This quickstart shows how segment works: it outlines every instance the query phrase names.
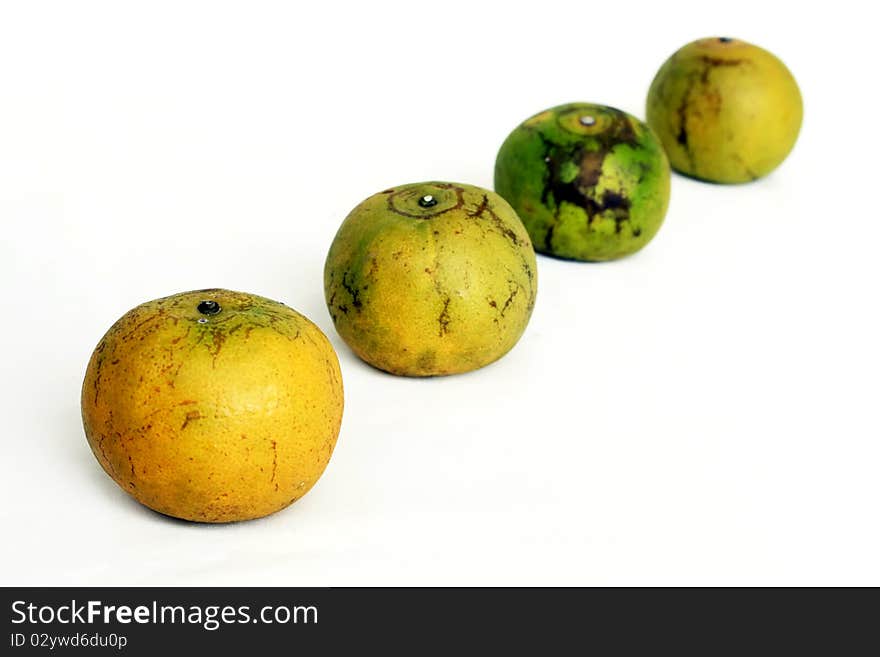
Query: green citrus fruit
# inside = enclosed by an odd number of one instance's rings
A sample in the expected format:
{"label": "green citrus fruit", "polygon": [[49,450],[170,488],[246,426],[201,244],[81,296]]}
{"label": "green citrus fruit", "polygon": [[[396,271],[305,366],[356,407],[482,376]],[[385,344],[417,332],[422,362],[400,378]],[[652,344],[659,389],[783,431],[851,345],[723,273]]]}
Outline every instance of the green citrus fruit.
{"label": "green citrus fruit", "polygon": [[511,207],[495,193],[475,186],[442,182],[426,182],[390,188],[363,201],[346,217],[330,247],[324,270],[325,299],[337,331],[358,356],[375,367],[396,374],[414,376],[444,375],[469,371],[491,363],[509,351],[522,335],[532,311],[537,287],[535,255],[527,233]]}
{"label": "green citrus fruit", "polygon": [[780,165],[791,151],[798,137],[803,115],[802,99],[797,83],[788,68],[773,54],[744,41],[722,37],[701,39],[682,47],[663,64],[651,85],[647,100],[647,122],[660,138],[674,168],[683,174],[718,183],[741,183],[761,178]]}
{"label": "green citrus fruit", "polygon": [[645,124],[622,111],[602,105],[574,103],[546,110],[525,121],[509,135],[499,150],[495,166],[495,190],[514,207],[529,233],[536,250],[549,255],[588,261],[612,260],[634,253],[646,245],[660,229],[668,206],[670,186],[669,165],[659,141]]}

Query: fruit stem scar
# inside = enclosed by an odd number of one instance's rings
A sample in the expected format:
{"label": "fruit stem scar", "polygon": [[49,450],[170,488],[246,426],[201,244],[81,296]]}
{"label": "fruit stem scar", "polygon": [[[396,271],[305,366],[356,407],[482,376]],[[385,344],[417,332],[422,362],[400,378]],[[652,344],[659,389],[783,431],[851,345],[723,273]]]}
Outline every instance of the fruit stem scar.
{"label": "fruit stem scar", "polygon": [[220,312],[222,309],[219,304],[215,301],[211,300],[203,300],[198,304],[197,309],[201,314],[208,315],[214,315]]}
{"label": "fruit stem scar", "polygon": [[588,115],[584,115],[579,118],[579,122],[584,126],[593,126],[596,122],[595,117]]}
{"label": "fruit stem scar", "polygon": [[424,195],[419,199],[418,203],[421,207],[425,208],[429,208],[434,206],[437,204],[437,200],[431,195]]}
{"label": "fruit stem scar", "polygon": [[717,40],[722,43],[729,43],[733,41],[733,39],[729,37],[721,37]]}

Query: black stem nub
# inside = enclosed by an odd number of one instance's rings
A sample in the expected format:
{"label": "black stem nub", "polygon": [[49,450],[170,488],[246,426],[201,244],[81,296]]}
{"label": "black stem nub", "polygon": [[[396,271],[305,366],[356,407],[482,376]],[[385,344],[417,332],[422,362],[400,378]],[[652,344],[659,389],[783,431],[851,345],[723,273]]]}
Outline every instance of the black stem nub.
{"label": "black stem nub", "polygon": [[424,208],[429,208],[438,204],[436,198],[431,195],[423,195],[418,201],[418,205]]}
{"label": "black stem nub", "polygon": [[720,37],[718,40],[722,43],[729,43],[733,41],[733,39],[729,37]]}
{"label": "black stem nub", "polygon": [[217,314],[221,311],[221,307],[216,301],[210,300],[202,300],[197,307],[197,309],[201,314],[208,315],[213,315]]}

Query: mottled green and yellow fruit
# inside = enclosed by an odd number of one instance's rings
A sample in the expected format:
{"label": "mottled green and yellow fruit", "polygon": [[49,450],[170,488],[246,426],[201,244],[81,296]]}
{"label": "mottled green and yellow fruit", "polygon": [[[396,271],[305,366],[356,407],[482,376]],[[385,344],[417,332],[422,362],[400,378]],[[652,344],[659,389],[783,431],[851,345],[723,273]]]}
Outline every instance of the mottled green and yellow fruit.
{"label": "mottled green and yellow fruit", "polygon": [[356,207],[343,222],[329,250],[324,271],[325,298],[337,332],[361,359],[378,368],[397,375],[424,376],[453,374],[477,369],[499,359],[515,345],[526,327],[534,305],[536,290],[536,262],[530,238],[512,208],[493,192],[473,186],[440,182],[402,185],[371,196]]}
{"label": "mottled green and yellow fruit", "polygon": [[304,316],[282,304],[258,296],[218,289],[182,293],[146,303],[128,312],[109,329],[90,358],[82,390],[82,415],[87,439],[102,468],[129,494],[155,511],[186,520],[217,523],[252,519],[276,512],[303,496],[321,476],[336,445],[343,409],[343,391],[340,370],[334,350],[322,332]]}
{"label": "mottled green and yellow fruit", "polygon": [[798,85],[788,69],[777,57],[763,49],[740,40],[721,37],[701,39],[685,46],[672,55],[659,70],[650,88],[647,101],[647,122],[660,138],[674,169],[686,175],[716,183],[743,183],[764,176],[780,165],[793,148],[801,126],[803,107]]}
{"label": "mottled green and yellow fruit", "polygon": [[670,187],[669,165],[660,143],[645,124],[625,112],[603,105],[573,103],[546,110],[525,121],[509,135],[499,150],[495,167],[495,190],[514,207],[529,233],[537,251],[564,258],[588,261],[612,260],[634,253],[646,245],[658,231],[667,211]]}

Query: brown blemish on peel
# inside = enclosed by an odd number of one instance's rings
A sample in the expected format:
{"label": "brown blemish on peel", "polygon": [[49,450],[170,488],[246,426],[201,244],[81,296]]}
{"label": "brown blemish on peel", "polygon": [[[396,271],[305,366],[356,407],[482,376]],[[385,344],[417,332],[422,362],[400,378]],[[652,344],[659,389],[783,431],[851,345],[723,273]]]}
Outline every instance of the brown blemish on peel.
{"label": "brown blemish on peel", "polygon": [[273,458],[272,471],[270,481],[274,483],[274,488],[276,492],[279,489],[277,481],[276,483],[277,463],[277,443],[275,440],[271,440],[271,445],[273,452]]}
{"label": "brown blemish on peel", "polygon": [[494,212],[489,203],[488,195],[484,194],[478,207],[472,212],[467,212],[468,217],[479,218],[488,215],[496,232],[497,232],[509,240],[516,246],[520,246],[520,240],[514,231],[502,221],[500,217]]}
{"label": "brown blemish on peel", "polygon": [[185,419],[181,427],[181,430],[185,429],[191,421],[194,421],[202,418],[200,411],[191,411],[186,413]]}
{"label": "brown blemish on peel", "polygon": [[446,296],[443,304],[443,308],[438,318],[439,330],[439,336],[441,337],[448,333],[448,326],[450,322],[449,306],[451,302],[450,297]]}
{"label": "brown blemish on peel", "polygon": [[[595,198],[595,188],[601,177],[606,157],[619,145],[626,144],[634,148],[640,148],[632,122],[624,113],[615,111],[605,131],[590,136],[598,143],[598,148],[580,142],[569,145],[561,145],[548,140],[539,130],[538,135],[544,146],[544,160],[547,164],[545,183],[541,198],[542,204],[552,209],[555,221],[548,226],[544,235],[544,250],[553,253],[552,242],[558,222],[561,204],[566,202],[583,209],[587,217],[587,229],[598,218],[610,212],[615,223],[615,232],[620,235],[624,223],[630,220],[631,201],[619,193],[607,191],[599,198]],[[562,174],[573,162],[577,167],[577,174],[574,179],[566,182]]]}
{"label": "brown blemish on peel", "polygon": [[737,67],[747,62],[743,59],[727,59],[703,55],[698,58],[702,66],[699,72],[693,72],[689,74],[687,86],[681,102],[676,111],[679,123],[679,127],[676,137],[676,142],[683,148],[692,168],[695,166],[692,153],[689,144],[687,128],[687,118],[692,96],[695,92],[695,87],[698,81],[703,87],[702,94],[711,97],[710,105],[716,113],[720,112],[722,99],[719,93],[711,91],[710,82],[710,73],[715,69],[721,67]]}

